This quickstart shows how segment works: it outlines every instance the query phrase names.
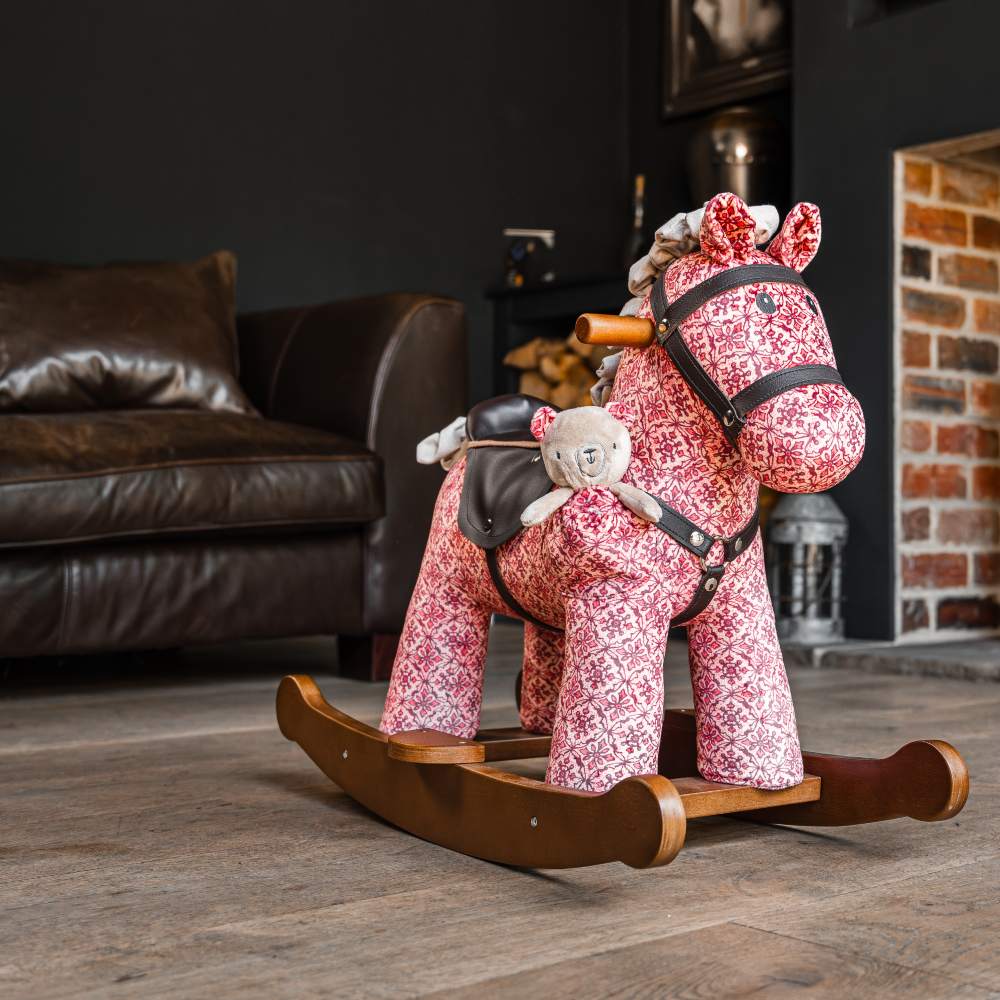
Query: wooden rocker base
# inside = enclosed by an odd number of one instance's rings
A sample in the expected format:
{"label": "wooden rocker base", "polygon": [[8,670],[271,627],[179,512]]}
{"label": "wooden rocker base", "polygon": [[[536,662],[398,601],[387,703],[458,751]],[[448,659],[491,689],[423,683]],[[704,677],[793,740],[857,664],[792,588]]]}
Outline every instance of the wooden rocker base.
{"label": "wooden rocker base", "polygon": [[516,728],[481,731],[473,741],[427,730],[389,736],[329,706],[311,677],[298,675],[283,678],[277,693],[277,718],[282,735],[298,744],[319,768],[355,800],[385,820],[418,837],[459,852],[493,862],[531,868],[571,868],[620,861],[637,869],[670,863],[684,844],[687,819],[733,813],[764,822],[824,826],[874,822],[906,816],[927,821],[947,819],[960,811],[968,796],[968,775],[963,759],[953,747],[941,741],[911,742],[883,761],[804,753],[806,779],[794,788],[770,791],[705,781],[695,771],[695,724],[691,709],[665,712],[659,774],[629,778],[602,794],[573,791],[492,767],[489,763],[547,756],[551,740]]}

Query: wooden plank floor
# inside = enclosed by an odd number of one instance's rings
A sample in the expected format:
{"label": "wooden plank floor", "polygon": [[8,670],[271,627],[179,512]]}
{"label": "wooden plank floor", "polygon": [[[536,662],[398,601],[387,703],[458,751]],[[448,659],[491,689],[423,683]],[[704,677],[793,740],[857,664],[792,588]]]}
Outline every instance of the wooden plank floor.
{"label": "wooden plank floor", "polygon": [[[72,685],[0,686],[0,997],[91,997],[546,997],[728,997],[733,996],[1000,997],[1000,684],[797,668],[792,673],[803,743],[813,750],[884,755],[911,739],[935,737],[954,741],[970,763],[973,790],[966,811],[944,824],[906,822],[824,831],[773,828],[729,819],[694,820],[685,849],[670,867],[640,873],[618,865],[559,873],[513,870],[454,855],[389,828],[352,803],[276,730],[273,719],[274,684],[283,672],[312,672],[333,704],[367,721],[376,721],[385,689],[332,678],[330,642],[316,640],[240,646],[183,654],[143,681],[113,671]],[[514,723],[511,689],[519,658],[519,631],[509,626],[494,630],[483,725]],[[668,659],[668,703],[690,704],[681,648]]]}

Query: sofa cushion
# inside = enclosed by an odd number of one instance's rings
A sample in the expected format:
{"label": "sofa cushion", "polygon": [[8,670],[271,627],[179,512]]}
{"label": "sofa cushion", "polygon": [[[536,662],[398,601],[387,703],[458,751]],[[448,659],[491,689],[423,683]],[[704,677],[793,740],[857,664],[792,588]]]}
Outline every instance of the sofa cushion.
{"label": "sofa cushion", "polygon": [[0,548],[115,538],[198,533],[209,534],[360,525],[381,517],[384,509],[380,458],[359,444],[331,433],[249,416],[191,411],[148,410],[64,414],[0,414]]}
{"label": "sofa cushion", "polygon": [[51,412],[148,407],[193,408],[246,413],[254,412],[238,382],[235,325],[235,257],[224,250],[193,263],[123,263],[91,268],[20,261],[0,261],[0,412]]}
{"label": "sofa cushion", "polygon": [[363,543],[357,531],[297,534],[293,536],[160,538],[61,546],[56,553],[42,547],[4,551],[0,560],[0,644],[4,657],[37,656],[129,649],[148,650],[237,639],[341,633],[351,635],[363,634],[361,572]]}

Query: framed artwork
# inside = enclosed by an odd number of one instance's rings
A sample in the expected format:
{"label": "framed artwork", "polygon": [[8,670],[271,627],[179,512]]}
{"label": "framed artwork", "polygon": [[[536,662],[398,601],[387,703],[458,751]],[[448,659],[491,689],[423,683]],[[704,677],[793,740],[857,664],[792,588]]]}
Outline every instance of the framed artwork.
{"label": "framed artwork", "polygon": [[786,86],[790,67],[790,40],[791,0],[664,0],[663,115],[673,117],[738,101]]}

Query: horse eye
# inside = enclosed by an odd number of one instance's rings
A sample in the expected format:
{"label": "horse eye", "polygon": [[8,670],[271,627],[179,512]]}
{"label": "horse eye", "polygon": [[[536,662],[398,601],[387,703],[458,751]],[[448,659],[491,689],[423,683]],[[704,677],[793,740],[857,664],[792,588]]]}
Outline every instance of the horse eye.
{"label": "horse eye", "polygon": [[818,308],[815,302],[811,296],[807,295],[805,297],[807,305],[812,312],[816,315],[818,315]]}
{"label": "horse eye", "polygon": [[761,291],[756,298],[756,304],[760,310],[766,314],[772,314],[776,311],[777,307],[772,297],[766,292]]}

